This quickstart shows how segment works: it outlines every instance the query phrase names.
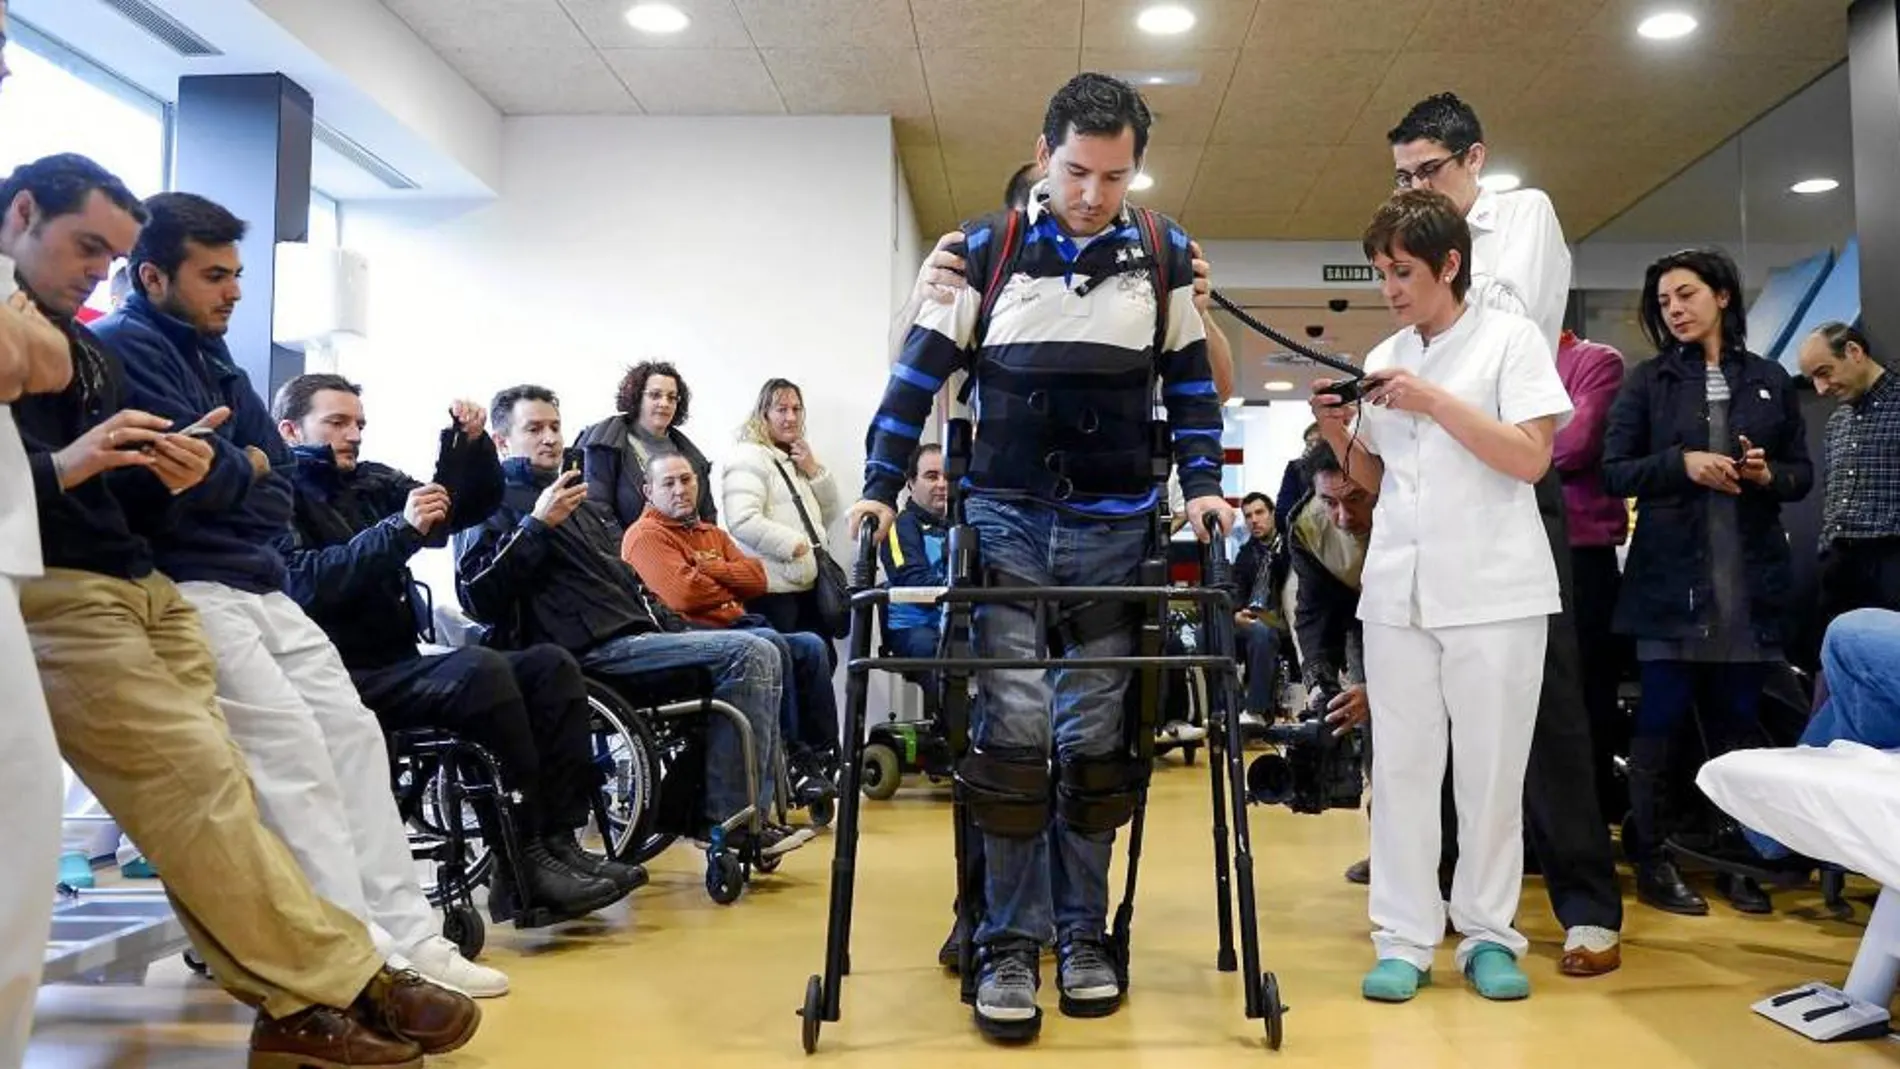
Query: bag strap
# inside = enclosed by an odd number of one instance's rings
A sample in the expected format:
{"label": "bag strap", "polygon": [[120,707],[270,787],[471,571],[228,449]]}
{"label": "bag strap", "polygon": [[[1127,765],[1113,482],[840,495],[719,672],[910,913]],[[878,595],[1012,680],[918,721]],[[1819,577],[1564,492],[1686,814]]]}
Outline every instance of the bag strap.
{"label": "bag strap", "polygon": [[[1026,239],[1027,213],[1021,210],[1009,210],[1001,223],[1001,241],[990,243],[989,268],[981,294],[978,311],[973,330],[972,349],[980,349],[987,335],[994,307],[1011,274]],[[968,374],[958,392],[957,403],[967,406],[975,385],[975,374]],[[997,234],[997,227],[993,224],[989,230],[992,235]],[[971,259],[966,252],[966,261]]]}
{"label": "bag strap", "polygon": [[1170,258],[1167,238],[1168,226],[1158,214],[1143,206],[1131,206],[1139,234],[1142,249],[1149,262],[1157,306],[1153,356],[1158,360],[1165,351],[1173,282],[1169,268]]}
{"label": "bag strap", "polygon": [[810,539],[814,553],[819,552],[821,548],[821,540],[803,501],[802,495],[781,462],[774,456],[772,461],[791,494],[793,502]]}

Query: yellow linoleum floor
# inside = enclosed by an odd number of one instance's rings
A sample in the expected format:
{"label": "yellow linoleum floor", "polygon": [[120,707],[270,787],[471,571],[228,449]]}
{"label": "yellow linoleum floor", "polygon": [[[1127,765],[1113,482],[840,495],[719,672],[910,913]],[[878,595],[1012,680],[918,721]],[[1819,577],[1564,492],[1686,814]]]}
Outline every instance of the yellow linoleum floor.
{"label": "yellow linoleum floor", "polygon": [[[1056,1013],[1052,962],[1044,961],[1044,1035],[1032,1048],[1002,1049],[981,1041],[933,954],[947,927],[951,894],[947,800],[924,787],[866,807],[853,975],[846,983],[843,1021],[826,1026],[816,1058],[800,1053],[796,1014],[807,976],[821,966],[831,837],[806,847],[729,908],[705,898],[698,855],[680,846],[655,863],[653,884],[597,921],[532,934],[492,928],[485,960],[510,972],[515,992],[484,1004],[484,1028],[467,1049],[429,1063],[445,1069],[533,1069],[545,1066],[789,1066],[933,1069],[974,1064],[1123,1069],[1140,1066],[1353,1067],[1512,1069],[1871,1069],[1900,1066],[1900,1042],[1817,1046],[1748,1012],[1751,1001],[1809,979],[1843,980],[1868,910],[1861,902],[1852,925],[1823,920],[1818,892],[1780,893],[1773,917],[1743,917],[1718,901],[1708,918],[1679,918],[1631,905],[1622,972],[1592,980],[1565,980],[1555,970],[1562,938],[1538,880],[1527,880],[1521,922],[1533,942],[1530,1001],[1488,1005],[1456,980],[1447,941],[1433,986],[1408,1006],[1369,1005],[1357,996],[1358,979],[1371,960],[1363,889],[1344,883],[1339,872],[1365,850],[1365,818],[1352,812],[1300,818],[1281,810],[1252,810],[1264,951],[1291,1009],[1283,1051],[1268,1053],[1259,1024],[1243,1018],[1237,978],[1216,973],[1206,773],[1169,759],[1156,780],[1136,923],[1131,1001],[1109,1020],[1071,1021]],[[250,1016],[214,988],[166,961],[139,987],[43,989],[30,1069],[241,1067]]]}

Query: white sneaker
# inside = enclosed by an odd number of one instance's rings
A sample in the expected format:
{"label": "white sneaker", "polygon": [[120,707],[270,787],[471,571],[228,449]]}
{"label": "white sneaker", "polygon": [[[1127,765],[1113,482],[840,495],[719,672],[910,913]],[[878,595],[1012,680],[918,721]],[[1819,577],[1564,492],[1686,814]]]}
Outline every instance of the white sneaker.
{"label": "white sneaker", "polygon": [[1248,730],[1264,729],[1267,720],[1259,714],[1254,712],[1242,712],[1239,717],[1239,721],[1242,728]]}
{"label": "white sneaker", "polygon": [[404,955],[410,968],[435,983],[473,998],[492,998],[506,995],[509,991],[508,977],[498,970],[471,962],[463,958],[455,944],[440,936],[433,936],[411,949]]}
{"label": "white sneaker", "polygon": [[1207,733],[1204,728],[1185,721],[1176,720],[1170,722],[1164,726],[1163,733],[1169,739],[1177,743],[1188,743],[1200,741],[1205,738]]}

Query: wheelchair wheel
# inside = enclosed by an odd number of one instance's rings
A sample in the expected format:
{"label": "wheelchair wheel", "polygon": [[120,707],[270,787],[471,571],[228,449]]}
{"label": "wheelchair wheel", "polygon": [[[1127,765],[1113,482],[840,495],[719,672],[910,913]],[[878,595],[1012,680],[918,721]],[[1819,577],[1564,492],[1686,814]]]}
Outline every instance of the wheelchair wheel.
{"label": "wheelchair wheel", "polygon": [[603,800],[608,826],[598,830],[612,858],[630,864],[642,864],[662,852],[674,841],[674,836],[657,830],[657,812],[660,783],[665,771],[658,745],[643,718],[609,687],[592,679],[586,681],[593,729],[593,752],[604,779]]}
{"label": "wheelchair wheel", "polygon": [[457,946],[463,958],[471,961],[475,960],[485,945],[485,925],[478,911],[472,905],[456,904],[448,907],[444,913],[442,929],[443,937]]}
{"label": "wheelchair wheel", "polygon": [[813,974],[808,981],[804,1003],[799,1013],[802,1019],[801,1030],[802,1047],[807,1055],[815,1053],[822,1025],[823,994],[824,990],[822,977]]}
{"label": "wheelchair wheel", "polygon": [[730,853],[722,852],[709,856],[705,880],[707,894],[717,904],[730,905],[742,895],[745,883],[745,869],[739,859]]}
{"label": "wheelchair wheel", "polygon": [[865,745],[862,751],[860,776],[862,793],[869,799],[883,801],[893,797],[901,784],[902,777],[898,755],[891,747],[882,743],[874,742]]}
{"label": "wheelchair wheel", "polygon": [[1281,1002],[1277,979],[1271,971],[1262,975],[1261,1003],[1268,1046],[1270,1050],[1277,1051],[1281,1048],[1284,1036],[1284,1015],[1286,1008]]}

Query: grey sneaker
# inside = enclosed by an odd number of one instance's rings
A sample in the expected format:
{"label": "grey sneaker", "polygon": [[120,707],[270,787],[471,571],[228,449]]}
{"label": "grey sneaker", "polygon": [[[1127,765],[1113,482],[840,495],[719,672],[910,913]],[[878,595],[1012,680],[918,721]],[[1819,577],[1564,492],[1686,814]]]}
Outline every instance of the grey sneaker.
{"label": "grey sneaker", "polygon": [[1035,1002],[1039,981],[1037,970],[1039,953],[1036,945],[1026,941],[1011,941],[985,946],[982,950],[974,1018],[980,1032],[993,1040],[1026,1041],[1035,1038],[1039,1031],[1042,1012]]}
{"label": "grey sneaker", "polygon": [[1099,939],[1073,938],[1063,943],[1058,950],[1059,984],[1061,1012],[1070,1017],[1100,1017],[1112,1014],[1119,1008],[1122,996],[1121,985],[1107,949]]}

